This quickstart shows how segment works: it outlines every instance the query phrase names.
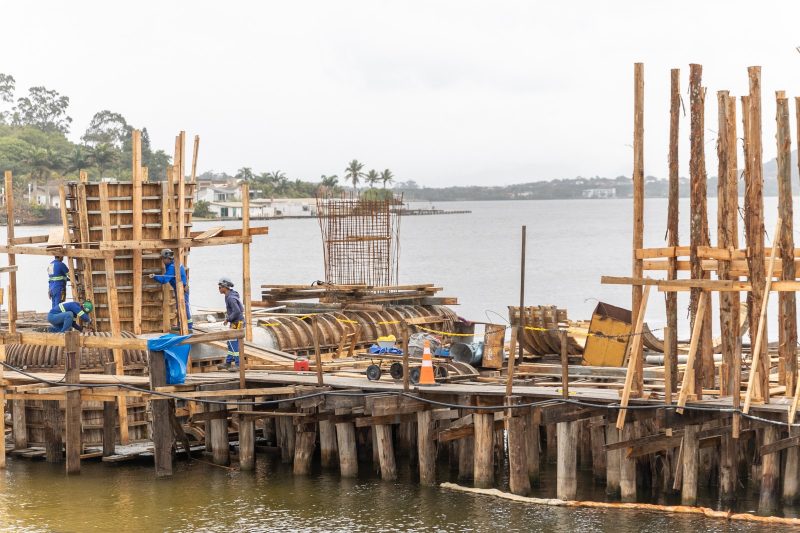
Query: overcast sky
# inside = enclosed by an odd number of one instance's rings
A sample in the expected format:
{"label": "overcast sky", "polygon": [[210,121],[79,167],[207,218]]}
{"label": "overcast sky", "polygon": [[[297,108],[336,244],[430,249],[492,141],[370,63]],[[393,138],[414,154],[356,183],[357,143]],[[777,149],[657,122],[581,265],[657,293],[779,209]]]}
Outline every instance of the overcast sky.
{"label": "overcast sky", "polygon": [[[35,85],[44,85],[71,97],[72,140],[80,138],[94,112],[105,108],[123,114],[133,126],[147,126],[155,146],[170,150],[179,129],[201,137],[199,169],[233,172],[246,165],[257,171],[285,170],[289,178],[319,179],[320,174],[342,174],[346,163],[354,157],[379,170],[390,168],[398,178],[432,186],[460,184],[506,184],[558,178],[631,175],[633,62],[645,62],[645,172],[657,176],[666,176],[670,68],[680,67],[687,109],[688,63],[704,64],[704,85],[708,87],[706,116],[709,175],[715,175],[716,90],[729,89],[735,96],[747,93],[747,65],[763,66],[765,160],[774,155],[774,90],[785,89],[790,97],[800,95],[799,2],[706,1],[632,2],[575,1],[541,2],[394,1],[228,2],[4,2],[0,8],[3,22],[0,47],[0,71],[16,76],[18,95]],[[682,174],[688,168],[688,118],[682,124]]]}

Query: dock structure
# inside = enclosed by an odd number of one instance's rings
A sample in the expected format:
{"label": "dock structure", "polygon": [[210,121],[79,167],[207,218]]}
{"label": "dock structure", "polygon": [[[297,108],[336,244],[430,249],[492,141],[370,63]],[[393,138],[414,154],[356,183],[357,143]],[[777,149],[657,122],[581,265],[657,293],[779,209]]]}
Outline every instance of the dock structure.
{"label": "dock structure", "polygon": [[[131,271],[143,272],[148,251],[168,246],[186,253],[193,245],[250,244],[252,236],[267,232],[244,223],[242,230],[190,232],[183,171],[176,169],[178,194],[162,184],[160,237],[115,238],[103,201],[99,204],[101,229],[82,231],[57,247],[37,247],[43,238],[14,239],[12,215],[6,247],[12,276],[15,253],[53,255],[56,248],[80,265],[85,285],[107,289],[110,335],[47,334],[16,329],[15,279],[9,281],[9,327],[1,333],[0,359],[20,346],[58,347],[64,355],[50,371],[31,371],[6,363],[0,370],[0,405],[11,407],[13,454],[66,462],[67,473],[78,473],[82,461],[96,456],[109,463],[144,455],[154,456],[156,476],[170,476],[176,457],[204,451],[218,464],[253,470],[258,452],[275,452],[300,476],[314,475],[316,462],[349,478],[373,467],[384,480],[395,480],[404,460],[412,465],[423,485],[455,478],[481,489],[501,486],[522,497],[537,492],[572,503],[587,491],[581,480],[605,485],[609,499],[636,503],[658,492],[680,496],[684,505],[696,506],[700,487],[716,485],[725,506],[748,484],[760,492],[760,513],[772,514],[782,501],[794,503],[800,483],[795,415],[799,397],[793,293],[800,288],[795,274],[789,158],[788,99],[778,94],[779,225],[771,248],[765,246],[761,157],[760,69],[749,68],[750,94],[743,98],[746,250],[739,247],[736,100],[725,91],[718,93],[718,242],[712,247],[707,219],[704,120],[705,94],[699,64],[689,69],[692,220],[689,246],[679,245],[677,199],[679,72],[673,69],[670,114],[670,192],[666,247],[644,248],[644,67],[634,68],[634,177],[632,276],[601,278],[603,283],[631,286],[632,313],[626,334],[612,336],[625,344],[622,366],[588,366],[557,309],[512,308],[511,355],[520,346],[527,357],[502,359],[504,328],[485,323],[485,364],[473,374],[439,356],[433,366],[456,369],[455,374],[437,373],[437,385],[417,385],[411,377],[420,360],[409,355],[412,333],[426,332],[446,340],[474,341],[475,327],[436,307],[448,303],[432,285],[384,286],[347,278],[352,284],[313,286],[265,285],[263,308],[282,302],[291,312],[252,320],[259,327],[292,330],[273,337],[291,347],[260,347],[245,330],[198,332],[183,341],[197,349],[236,338],[243,340],[240,374],[222,373],[194,358],[184,384],[167,385],[163,357],[142,338],[123,335],[120,327],[127,297],[112,301],[112,293],[134,292],[129,304],[135,309],[149,287],[120,282],[117,260],[134,262]],[[666,293],[667,327],[660,342],[643,320],[656,291]],[[136,415],[147,432],[131,443],[122,438],[126,404],[151,406]],[[688,343],[678,342],[677,291],[691,291]],[[779,348],[767,344],[768,301],[773,292],[779,292]],[[394,356],[364,351],[373,336],[394,333],[403,353]],[[93,348],[113,351],[100,372],[84,364]],[[135,353],[148,364],[127,372],[124,353]],[[105,284],[94,285],[97,260],[107,267]],[[663,364],[646,364],[646,353],[663,349]],[[542,469],[555,462],[555,485],[550,487]],[[140,325],[158,329],[143,304]],[[746,293],[747,320],[739,320],[740,292]],[[719,320],[723,339],[711,338],[711,320]],[[286,304],[285,300],[315,298],[321,303]],[[97,187],[98,199],[112,192],[111,184]],[[381,245],[391,250],[390,234],[380,234]],[[142,199],[159,194],[142,187]],[[143,232],[155,224],[142,217]],[[185,222],[165,228],[163,220]],[[750,346],[743,345],[742,336],[749,331]],[[714,313],[713,298],[719,298],[719,313]],[[121,202],[127,190],[113,191]],[[389,261],[380,272],[395,268]]]}

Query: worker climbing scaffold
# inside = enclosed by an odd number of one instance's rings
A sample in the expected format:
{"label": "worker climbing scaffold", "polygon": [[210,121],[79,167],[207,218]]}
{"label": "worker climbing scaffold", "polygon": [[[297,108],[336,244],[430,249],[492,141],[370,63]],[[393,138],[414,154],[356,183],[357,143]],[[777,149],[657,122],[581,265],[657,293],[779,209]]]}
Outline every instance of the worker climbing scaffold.
{"label": "worker climbing scaffold", "polygon": [[51,301],[51,308],[54,308],[66,300],[66,286],[69,273],[69,269],[63,261],[63,256],[56,255],[47,268],[48,276],[48,296]]}
{"label": "worker climbing scaffold", "polygon": [[[225,323],[232,329],[243,329],[245,317],[243,305],[239,293],[233,289],[234,285],[232,281],[226,277],[221,277],[218,283],[219,292],[224,295],[225,299],[226,311]],[[239,365],[239,339],[232,339],[227,342],[227,357],[224,365],[219,365],[219,369],[225,369],[234,372]]]}
{"label": "worker climbing scaffold", "polygon": [[[163,249],[160,254],[166,271],[161,275],[149,274],[149,277],[162,285],[168,283],[171,285],[175,296],[176,306],[178,300],[177,296],[176,279],[174,260],[174,252],[170,249]],[[185,269],[183,265],[180,265],[180,277],[184,293],[184,299],[187,321],[187,328],[191,333],[193,324],[190,310],[189,299],[189,291]],[[180,317],[179,311],[177,316]]]}

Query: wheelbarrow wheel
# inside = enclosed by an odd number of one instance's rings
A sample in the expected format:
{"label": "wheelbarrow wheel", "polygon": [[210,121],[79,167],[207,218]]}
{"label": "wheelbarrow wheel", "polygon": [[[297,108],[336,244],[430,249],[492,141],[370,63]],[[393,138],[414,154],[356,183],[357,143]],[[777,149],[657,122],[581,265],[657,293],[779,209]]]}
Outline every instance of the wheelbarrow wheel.
{"label": "wheelbarrow wheel", "polygon": [[393,362],[390,366],[389,373],[392,378],[397,380],[402,379],[403,375],[403,367],[402,363],[398,362]]}
{"label": "wheelbarrow wheel", "polygon": [[380,366],[372,364],[366,368],[366,373],[368,380],[372,381],[376,381],[380,379],[381,375],[381,371]]}

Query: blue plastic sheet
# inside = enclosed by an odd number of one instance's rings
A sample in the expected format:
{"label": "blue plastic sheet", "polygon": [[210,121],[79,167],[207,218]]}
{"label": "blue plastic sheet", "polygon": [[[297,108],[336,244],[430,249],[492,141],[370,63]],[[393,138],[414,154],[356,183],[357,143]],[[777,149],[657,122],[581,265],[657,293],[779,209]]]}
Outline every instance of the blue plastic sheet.
{"label": "blue plastic sheet", "polygon": [[402,350],[393,347],[389,348],[383,348],[376,344],[373,344],[369,349],[369,354],[389,354],[402,355]]}
{"label": "blue plastic sheet", "polygon": [[180,344],[192,335],[179,336],[174,334],[167,334],[160,337],[148,340],[148,349],[152,351],[162,351],[164,354],[166,367],[167,383],[171,385],[180,384],[184,383],[187,371],[187,363],[191,345]]}

